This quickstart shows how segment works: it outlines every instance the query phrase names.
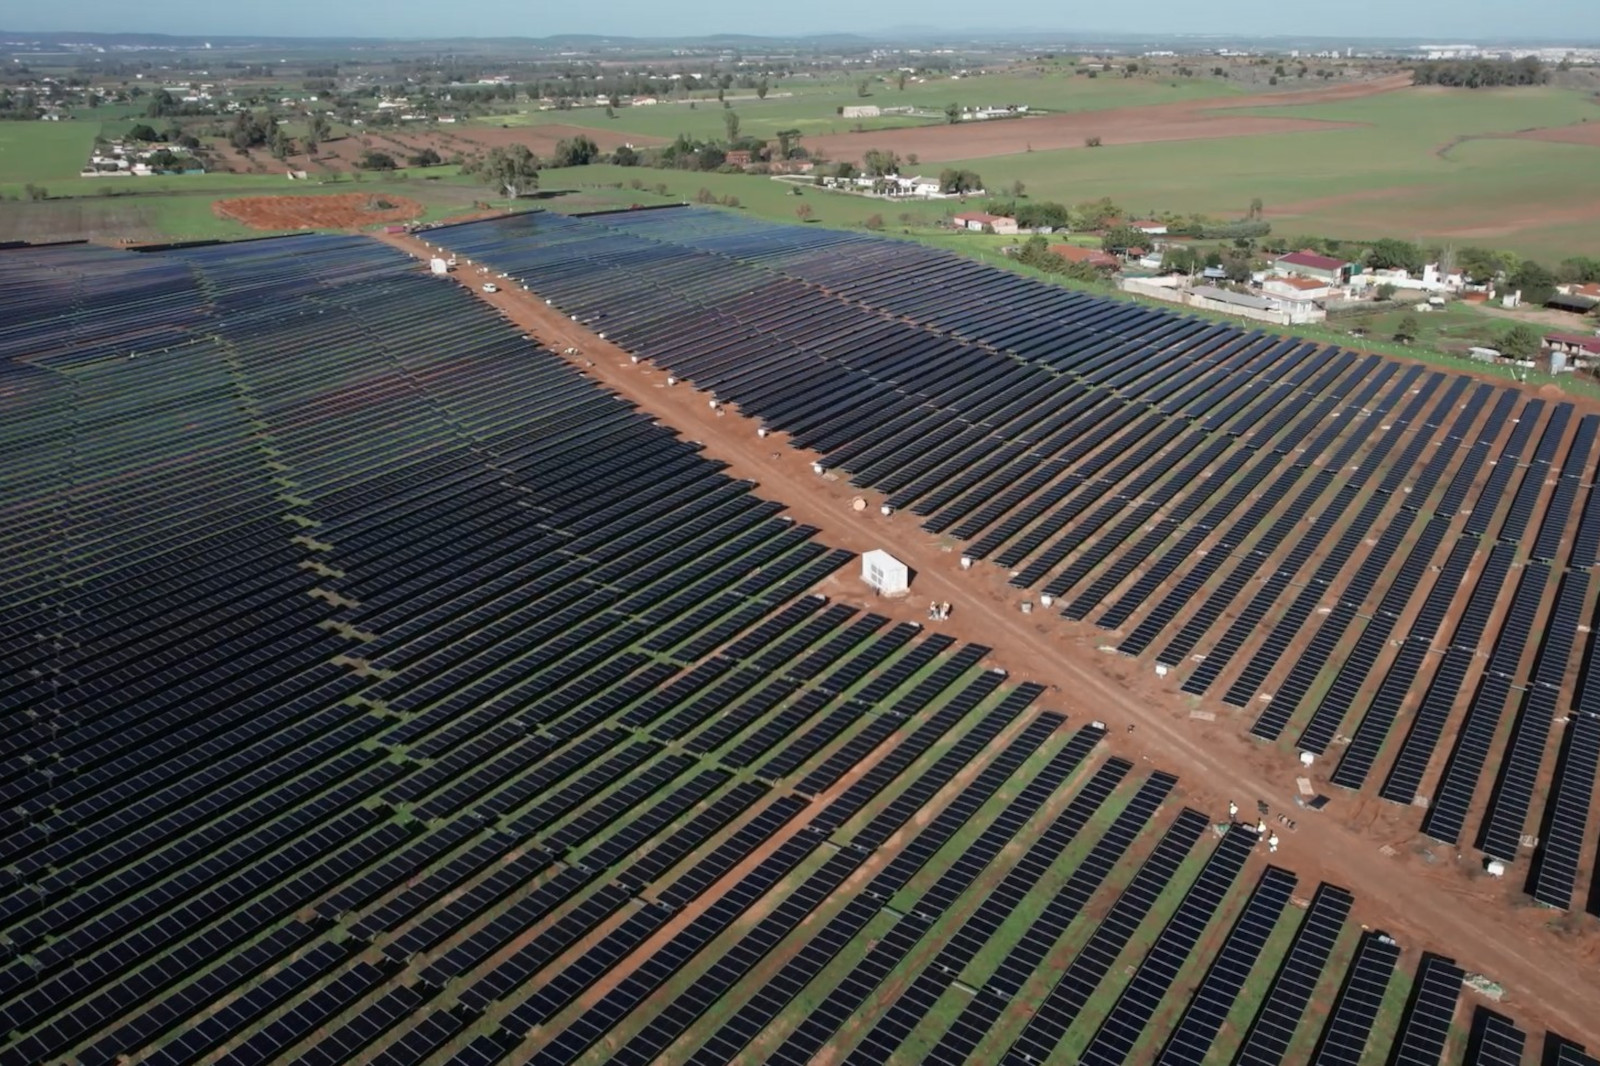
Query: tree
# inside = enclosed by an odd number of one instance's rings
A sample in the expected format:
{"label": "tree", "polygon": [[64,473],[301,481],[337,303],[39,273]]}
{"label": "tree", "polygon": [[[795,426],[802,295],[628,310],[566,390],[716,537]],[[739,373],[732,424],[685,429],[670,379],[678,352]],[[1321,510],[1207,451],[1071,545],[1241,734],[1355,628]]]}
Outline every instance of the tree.
{"label": "tree", "polygon": [[941,192],[962,194],[983,189],[982,179],[976,172],[964,169],[946,168],[940,172],[939,179]]}
{"label": "tree", "polygon": [[1201,264],[1199,255],[1192,248],[1185,245],[1170,245],[1163,251],[1162,262],[1162,271],[1169,274],[1173,273],[1191,275],[1198,272]]}
{"label": "tree", "polygon": [[573,137],[559,140],[552,165],[558,167],[584,166],[592,163],[599,154],[599,148],[593,140],[584,134]]}
{"label": "tree", "polygon": [[1140,231],[1128,226],[1118,226],[1106,232],[1102,239],[1102,247],[1104,251],[1116,254],[1123,254],[1133,247],[1143,246],[1145,242],[1145,235]]}
{"label": "tree", "polygon": [[154,142],[161,139],[153,128],[147,124],[140,123],[130,128],[127,134],[127,139],[143,142]]}
{"label": "tree", "polygon": [[1252,272],[1252,264],[1249,255],[1235,253],[1229,253],[1224,259],[1222,265],[1228,279],[1233,282],[1243,284],[1250,280]]}
{"label": "tree", "polygon": [[1079,203],[1070,211],[1070,225],[1077,230],[1098,230],[1107,227],[1123,216],[1123,210],[1108,197],[1104,197],[1098,200]]}
{"label": "tree", "polygon": [[863,165],[867,175],[874,178],[885,177],[899,173],[900,165],[900,158],[895,152],[876,149],[868,149],[863,156]]}
{"label": "tree", "polygon": [[1498,343],[1499,350],[1506,356],[1521,360],[1530,360],[1536,357],[1542,345],[1542,336],[1533,326],[1523,323],[1519,323],[1509,328],[1501,337]]}
{"label": "tree", "polygon": [[763,76],[756,85],[756,93],[759,99],[763,100],[767,97],[769,90],[769,85],[767,77]]}
{"label": "tree", "polygon": [[1506,280],[1506,287],[1512,291],[1521,291],[1524,303],[1545,304],[1555,295],[1556,276],[1541,264],[1532,260],[1524,260],[1509,273]]}
{"label": "tree", "polygon": [[778,130],[775,135],[779,143],[779,156],[785,160],[793,158],[800,150],[799,143],[803,133],[797,127],[792,129]]}
{"label": "tree", "polygon": [[324,112],[318,112],[311,117],[309,135],[310,140],[321,143],[331,139],[332,130],[330,120]]}
{"label": "tree", "polygon": [[178,114],[181,109],[180,103],[165,90],[162,89],[153,94],[145,109],[145,115],[152,118],[169,116]]}
{"label": "tree", "polygon": [[740,120],[736,111],[726,110],[723,117],[727,141],[732,145],[738,140],[740,128]]}
{"label": "tree", "polygon": [[537,189],[540,162],[526,145],[518,145],[492,148],[483,162],[480,173],[487,184],[502,189],[510,200]]}
{"label": "tree", "polygon": [[1420,274],[1424,265],[1424,258],[1421,249],[1409,242],[1393,238],[1384,238],[1374,242],[1368,251],[1366,258],[1368,266],[1380,269],[1403,269],[1412,274]]}
{"label": "tree", "polygon": [[1469,281],[1476,284],[1485,284],[1494,280],[1506,267],[1505,257],[1497,251],[1480,247],[1469,246],[1459,249],[1455,254],[1457,266]]}
{"label": "tree", "polygon": [[1390,283],[1384,282],[1375,287],[1375,298],[1380,301],[1387,301],[1393,299],[1396,292],[1396,286]]}
{"label": "tree", "polygon": [[957,103],[953,102],[945,106],[944,111],[948,124],[957,124],[961,118],[961,106]]}
{"label": "tree", "polygon": [[385,152],[367,149],[358,160],[356,165],[363,170],[393,170],[397,168],[396,162],[392,156]]}
{"label": "tree", "polygon": [[795,210],[796,216],[803,222],[807,222],[811,220],[815,213],[813,207],[808,203],[802,203]]}
{"label": "tree", "polygon": [[905,160],[908,165],[915,167],[919,165],[919,157],[917,153],[909,153],[905,156]]}
{"label": "tree", "polygon": [[1084,138],[1084,144],[1086,148],[1097,148],[1102,146],[1103,142],[1101,136],[1097,135],[1091,135]]}
{"label": "tree", "polygon": [[608,105],[605,109],[605,117],[608,119],[615,119],[616,116],[613,107]]}
{"label": "tree", "polygon": [[864,98],[868,96],[870,91],[870,79],[866,78],[861,78],[856,85],[856,95],[860,98]]}
{"label": "tree", "polygon": [[426,147],[408,157],[408,162],[411,166],[420,167],[425,167],[439,165],[443,160],[437,151],[430,147]]}
{"label": "tree", "polygon": [[1584,257],[1572,257],[1561,261],[1556,270],[1556,275],[1562,283],[1575,284],[1591,283],[1600,281],[1600,258]]}
{"label": "tree", "polygon": [[1394,338],[1403,343],[1409,343],[1416,339],[1420,331],[1420,323],[1415,315],[1408,313],[1401,318],[1395,329]]}
{"label": "tree", "polygon": [[1258,220],[1262,218],[1264,210],[1264,205],[1261,197],[1256,197],[1251,200],[1247,217],[1252,220]]}
{"label": "tree", "polygon": [[863,224],[868,230],[879,231],[883,229],[885,225],[884,219],[881,214],[873,214],[866,219]]}
{"label": "tree", "polygon": [[895,74],[895,83],[897,90],[904,91],[905,86],[907,79],[907,73],[903,70],[898,70]]}
{"label": "tree", "polygon": [[615,165],[628,167],[637,166],[639,162],[638,152],[629,145],[623,144],[612,155],[612,161]]}
{"label": "tree", "polygon": [[1010,187],[1013,198],[1020,198],[1024,196],[1026,187],[1022,180],[1018,179],[1013,181]]}

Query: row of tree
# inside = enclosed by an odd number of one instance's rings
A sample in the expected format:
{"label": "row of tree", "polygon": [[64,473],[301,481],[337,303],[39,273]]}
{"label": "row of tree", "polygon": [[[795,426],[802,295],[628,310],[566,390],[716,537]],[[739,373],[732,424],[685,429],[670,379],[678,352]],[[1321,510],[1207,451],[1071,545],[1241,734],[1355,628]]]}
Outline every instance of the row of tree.
{"label": "row of tree", "polygon": [[1544,84],[1549,80],[1549,72],[1536,56],[1527,56],[1515,60],[1471,59],[1423,62],[1414,67],[1412,73],[1413,85],[1433,85],[1470,88],[1537,85]]}

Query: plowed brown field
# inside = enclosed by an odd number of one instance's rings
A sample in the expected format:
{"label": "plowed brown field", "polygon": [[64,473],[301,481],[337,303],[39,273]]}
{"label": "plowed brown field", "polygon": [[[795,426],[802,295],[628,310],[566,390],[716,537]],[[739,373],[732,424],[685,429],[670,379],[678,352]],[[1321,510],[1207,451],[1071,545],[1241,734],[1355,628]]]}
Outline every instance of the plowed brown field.
{"label": "plowed brown field", "polygon": [[258,229],[276,231],[304,228],[332,229],[341,228],[358,228],[373,224],[409,221],[421,216],[425,208],[416,201],[387,194],[350,193],[325,195],[298,195],[251,197],[217,200],[212,205],[215,215]]}

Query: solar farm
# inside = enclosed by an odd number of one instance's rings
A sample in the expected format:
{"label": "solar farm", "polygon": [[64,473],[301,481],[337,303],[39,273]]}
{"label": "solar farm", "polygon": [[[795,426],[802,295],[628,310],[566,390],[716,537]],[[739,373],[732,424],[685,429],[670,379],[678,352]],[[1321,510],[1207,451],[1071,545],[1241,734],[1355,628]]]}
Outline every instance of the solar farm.
{"label": "solar farm", "polygon": [[[1461,376],[1085,296],[893,241],[682,208],[574,218],[537,214],[430,230],[425,237],[506,277],[502,294],[596,337],[589,361],[557,353],[465,286],[366,236],[308,236],[135,252],[80,245],[0,249],[1,583],[0,1064],[980,1063],[1596,1063],[1592,934],[1600,693],[1588,662],[1600,520],[1593,465],[1600,414]],[[809,457],[803,476],[880,504],[862,518],[916,550],[911,601],[878,599],[852,575],[857,556],[738,463],[603,384],[601,369],[702,389],[738,412],[721,424]],[[1523,905],[1457,891],[1482,936],[1455,936],[1423,898],[1402,913],[1387,901],[1425,880],[1301,846],[1360,802],[1471,865],[1502,864]],[[1094,688],[1055,683],[1057,663],[1004,667],[1039,631],[1089,637],[1095,662],[1135,668],[1162,708],[1264,758],[1267,784],[1206,774],[1203,753],[1155,759]],[[1007,624],[923,622],[917,582],[999,576],[1013,601]],[[1330,800],[1322,812],[1256,793],[1300,775]]]}

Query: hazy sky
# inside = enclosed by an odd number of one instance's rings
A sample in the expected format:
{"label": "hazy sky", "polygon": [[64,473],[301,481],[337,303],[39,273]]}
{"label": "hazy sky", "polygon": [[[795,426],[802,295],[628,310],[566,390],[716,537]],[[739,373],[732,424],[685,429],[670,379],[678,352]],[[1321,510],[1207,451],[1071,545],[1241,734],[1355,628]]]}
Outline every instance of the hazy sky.
{"label": "hazy sky", "polygon": [[0,21],[5,30],[117,31],[208,35],[493,37],[588,33],[646,36],[699,35],[718,32],[790,34],[873,30],[911,26],[954,31],[978,27],[1105,32],[1404,36],[1444,40],[1496,37],[1568,39],[1599,36],[1592,20],[1595,0],[1528,0],[1518,5],[1499,0],[1442,0],[1411,4],[1385,0],[1343,0],[1336,4],[1266,4],[1256,0],[1145,0],[1129,5],[1050,0],[1023,0],[998,10],[960,0],[930,0],[896,9],[849,0],[806,0],[800,3],[752,3],[747,0],[704,0],[683,6],[652,0],[612,0],[606,3],[558,3],[521,0],[473,0],[460,4],[441,4],[433,0],[391,0],[382,4],[337,3],[330,7],[324,0],[276,0],[270,3],[232,4],[186,0],[77,0],[59,7],[49,4],[15,5]]}

